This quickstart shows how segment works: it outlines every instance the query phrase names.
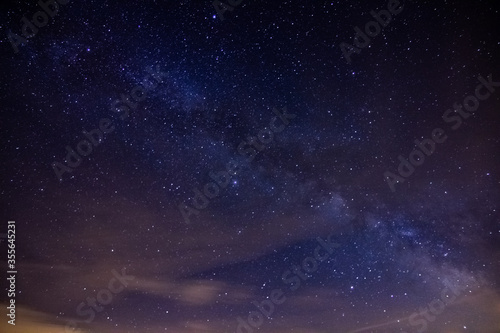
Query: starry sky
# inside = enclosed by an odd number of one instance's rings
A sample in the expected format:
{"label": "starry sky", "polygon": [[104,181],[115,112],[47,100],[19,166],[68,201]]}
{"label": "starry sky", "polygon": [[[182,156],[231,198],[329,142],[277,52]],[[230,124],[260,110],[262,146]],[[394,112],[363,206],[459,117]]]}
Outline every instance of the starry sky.
{"label": "starry sky", "polygon": [[500,333],[500,131],[500,7],[496,1],[309,1],[161,1],[61,1],[57,12],[45,5],[49,14],[35,14],[43,9],[36,1],[5,1],[0,6],[0,32],[2,164],[0,186],[2,202],[0,236],[7,234],[7,220],[16,223],[16,326],[7,324],[7,241],[0,239],[2,270],[2,332],[45,333],[190,332],[245,333],[463,332]]}

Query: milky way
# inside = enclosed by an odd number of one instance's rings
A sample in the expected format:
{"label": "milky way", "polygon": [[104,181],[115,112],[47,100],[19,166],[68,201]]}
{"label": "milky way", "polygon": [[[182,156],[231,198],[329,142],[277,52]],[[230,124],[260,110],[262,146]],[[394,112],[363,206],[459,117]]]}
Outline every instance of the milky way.
{"label": "milky way", "polygon": [[[493,1],[347,1],[343,2],[299,1],[66,1],[4,2],[0,14],[1,39],[3,164],[1,182],[3,204],[0,235],[3,275],[1,332],[206,332],[267,333],[430,332],[500,332],[500,191],[500,72],[499,5]],[[15,244],[15,274],[8,261],[9,244]],[[15,239],[8,236],[15,225]],[[15,300],[15,311],[7,308]]]}

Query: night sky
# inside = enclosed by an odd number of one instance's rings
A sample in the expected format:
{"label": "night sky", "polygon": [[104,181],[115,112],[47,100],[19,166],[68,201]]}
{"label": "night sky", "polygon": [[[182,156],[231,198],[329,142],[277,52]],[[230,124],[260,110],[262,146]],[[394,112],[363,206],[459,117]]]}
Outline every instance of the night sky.
{"label": "night sky", "polygon": [[[0,85],[2,146],[0,239],[2,332],[42,333],[195,332],[240,333],[468,332],[500,333],[500,7],[497,1],[257,1],[250,0],[194,1],[76,1],[60,0],[58,8],[34,1],[3,1],[0,12]],[[15,296],[8,293],[8,221],[15,221]],[[7,304],[15,299],[15,326],[9,323]]]}

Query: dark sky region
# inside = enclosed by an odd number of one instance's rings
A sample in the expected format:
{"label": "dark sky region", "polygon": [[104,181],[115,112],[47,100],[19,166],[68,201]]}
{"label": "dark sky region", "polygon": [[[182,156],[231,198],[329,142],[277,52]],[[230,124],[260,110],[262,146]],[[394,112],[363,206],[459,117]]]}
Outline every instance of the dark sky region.
{"label": "dark sky region", "polygon": [[[497,1],[277,1],[225,0],[214,5],[211,1],[60,1],[58,8],[34,1],[2,1],[0,14],[2,167],[1,172],[1,332],[43,333],[82,332],[109,333],[127,332],[310,333],[399,332],[500,333],[500,167],[500,68],[499,5]],[[8,250],[8,221],[15,221],[15,292],[9,296]],[[9,323],[7,304],[15,299],[15,326]]]}

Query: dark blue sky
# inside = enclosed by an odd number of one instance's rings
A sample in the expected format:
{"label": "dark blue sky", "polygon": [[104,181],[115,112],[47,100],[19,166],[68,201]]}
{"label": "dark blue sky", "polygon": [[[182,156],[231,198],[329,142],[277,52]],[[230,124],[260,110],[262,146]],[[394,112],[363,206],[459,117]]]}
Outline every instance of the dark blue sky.
{"label": "dark blue sky", "polygon": [[[500,332],[499,257],[499,127],[500,123],[499,8],[494,1],[408,1],[329,2],[305,1],[243,1],[220,19],[211,1],[147,1],[105,1],[67,2],[31,37],[23,36],[21,17],[29,19],[42,8],[35,2],[5,2],[0,9],[2,98],[2,233],[7,232],[7,221],[16,220],[16,327],[2,320],[0,328],[9,332],[71,332],[69,325],[90,332],[315,332]],[[365,25],[392,8],[399,12],[347,61],[340,46],[344,42],[355,47],[356,26],[366,35]],[[442,142],[429,143],[436,128],[441,129]],[[1,261],[7,262],[7,242],[1,242]],[[13,34],[28,41],[12,47]],[[324,247],[330,235],[338,247]],[[2,304],[9,302],[6,291],[1,297]],[[414,142],[426,142],[427,152]],[[134,277],[123,281],[123,273]],[[238,166],[233,173],[228,163]]]}

